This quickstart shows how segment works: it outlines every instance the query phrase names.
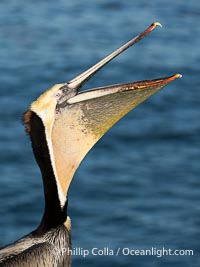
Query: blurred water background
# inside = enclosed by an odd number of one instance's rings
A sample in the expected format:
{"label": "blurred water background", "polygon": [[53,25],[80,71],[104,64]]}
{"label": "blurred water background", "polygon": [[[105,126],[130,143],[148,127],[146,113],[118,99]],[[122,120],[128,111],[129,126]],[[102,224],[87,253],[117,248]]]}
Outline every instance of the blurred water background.
{"label": "blurred water background", "polygon": [[199,63],[200,59],[200,2],[196,0],[186,1],[158,0],[146,1],[142,0],[130,1],[103,0],[89,1],[67,0],[47,1],[28,0],[24,2],[17,0],[7,1],[1,0],[0,5],[0,165],[1,172],[0,181],[0,245],[8,244],[33,230],[40,222],[44,206],[41,176],[33,157],[29,141],[21,124],[22,114],[39,94],[55,83],[68,81],[131,38],[142,31],[154,21],[161,21],[163,28],[158,28],[145,39],[131,48],[104,68],[84,88],[89,88],[111,84],[161,77],[179,73],[183,73],[183,78],[174,82],[133,111],[108,132],[89,153],[76,174],[71,187],[69,199],[69,213],[73,223],[72,234],[73,246],[88,249],[98,247],[144,249],[153,247],[160,249],[193,249],[195,256],[167,256],[159,258],[155,256],[90,256],[85,258],[73,256],[73,266],[134,266],[138,267],[173,266],[200,266],[200,176],[200,119]]}

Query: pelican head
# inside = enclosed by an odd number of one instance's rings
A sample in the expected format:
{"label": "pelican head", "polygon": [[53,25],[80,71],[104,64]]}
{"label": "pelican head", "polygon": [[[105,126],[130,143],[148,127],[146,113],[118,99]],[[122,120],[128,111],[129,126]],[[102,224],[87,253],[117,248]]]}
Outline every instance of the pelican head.
{"label": "pelican head", "polygon": [[[120,84],[97,88],[80,92],[81,87],[99,70],[115,57],[140,40],[150,33],[159,23],[155,22],[143,32],[115,51],[106,57],[98,63],[69,82],[55,85],[44,93],[35,101],[31,105],[29,109],[24,116],[24,120],[27,130],[31,137],[36,158],[41,169],[42,173],[46,172],[46,163],[50,164],[54,175],[57,187],[60,205],[64,208],[69,187],[74,174],[79,165],[87,153],[102,136],[120,119],[131,110],[172,81],[182,76],[179,74],[164,78]],[[46,141],[45,155],[43,151],[42,147],[44,140]]]}

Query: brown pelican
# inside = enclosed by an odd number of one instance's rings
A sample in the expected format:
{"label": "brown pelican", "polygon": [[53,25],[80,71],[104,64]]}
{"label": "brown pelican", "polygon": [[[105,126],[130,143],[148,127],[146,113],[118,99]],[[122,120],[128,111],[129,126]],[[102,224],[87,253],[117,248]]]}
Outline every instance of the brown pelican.
{"label": "brown pelican", "polygon": [[22,266],[61,266],[70,266],[70,253],[63,253],[63,247],[65,250],[71,247],[70,233],[71,225],[67,210],[68,202],[68,190],[74,174],[80,163],[87,153],[93,146],[117,121],[143,101],[177,78],[182,76],[179,74],[164,78],[108,86],[80,92],[80,88],[99,70],[115,57],[140,40],[150,33],[159,23],[155,22],[143,32],[115,51],[106,57],[98,63],[67,83],[57,84],[46,91],[35,101],[31,104],[29,109],[24,116],[24,123],[26,126],[26,130],[30,137],[35,158],[41,170],[44,185],[45,207],[43,217],[40,224],[37,229],[14,243],[5,247],[0,250],[0,266],[7,266],[11,267]]}

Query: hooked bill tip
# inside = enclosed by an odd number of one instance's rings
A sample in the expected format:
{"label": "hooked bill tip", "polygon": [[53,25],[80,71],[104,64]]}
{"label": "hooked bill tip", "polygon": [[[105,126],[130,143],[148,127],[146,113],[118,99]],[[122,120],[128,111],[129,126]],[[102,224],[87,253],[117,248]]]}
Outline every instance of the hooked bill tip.
{"label": "hooked bill tip", "polygon": [[173,77],[178,78],[182,78],[182,74],[178,74],[180,73],[177,74]]}
{"label": "hooked bill tip", "polygon": [[182,76],[182,75],[178,73],[179,74],[176,74],[167,78],[165,81],[168,82],[170,82],[178,78],[181,78]]}
{"label": "hooked bill tip", "polygon": [[162,28],[162,24],[159,22],[155,22],[153,23],[154,27],[158,26]]}

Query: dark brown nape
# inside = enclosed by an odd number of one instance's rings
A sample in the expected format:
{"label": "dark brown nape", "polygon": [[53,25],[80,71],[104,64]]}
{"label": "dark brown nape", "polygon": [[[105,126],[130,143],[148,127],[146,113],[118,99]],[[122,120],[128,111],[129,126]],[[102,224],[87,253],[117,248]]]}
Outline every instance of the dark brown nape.
{"label": "dark brown nape", "polygon": [[25,129],[28,134],[30,134],[31,130],[31,122],[30,124],[31,120],[31,117],[33,112],[31,110],[27,110],[24,114],[23,117],[23,121],[22,119],[24,126],[25,124]]}
{"label": "dark brown nape", "polygon": [[45,200],[45,209],[44,213],[43,218],[40,225],[34,232],[35,235],[39,235],[45,232],[62,224],[66,221],[67,215],[67,200],[64,207],[61,207],[60,200],[59,201],[58,191],[57,187],[56,180],[52,166],[48,147],[45,132],[45,128],[42,121],[38,115],[34,111],[28,110],[24,115],[23,119],[23,123],[25,124],[26,131],[29,135],[31,140],[33,150],[35,158],[40,168],[42,174],[43,180]]}

